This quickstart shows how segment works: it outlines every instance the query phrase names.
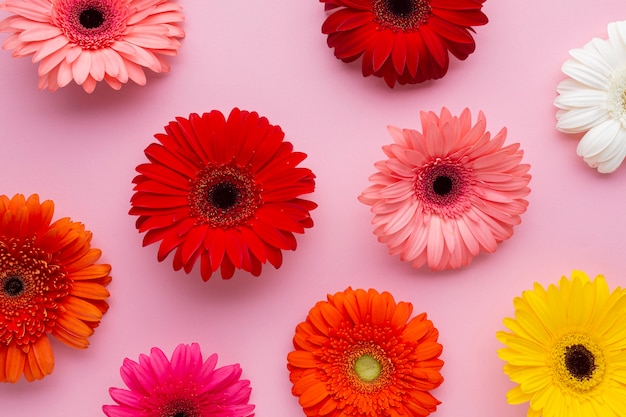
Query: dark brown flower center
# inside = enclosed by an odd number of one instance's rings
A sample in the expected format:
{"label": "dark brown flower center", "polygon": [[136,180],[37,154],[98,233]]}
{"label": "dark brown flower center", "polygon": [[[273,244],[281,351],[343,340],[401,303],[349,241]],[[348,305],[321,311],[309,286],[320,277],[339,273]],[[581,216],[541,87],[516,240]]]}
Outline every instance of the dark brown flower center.
{"label": "dark brown flower center", "polygon": [[429,19],[431,12],[431,8],[429,0],[374,0],[373,5],[373,11],[376,17],[376,21],[384,28],[393,30],[408,31],[415,30]]}
{"label": "dark brown flower center", "polygon": [[87,29],[92,29],[100,27],[104,21],[104,17],[103,13],[99,10],[90,7],[82,11],[79,16],[79,21],[82,26]]}
{"label": "dark brown flower center", "polygon": [[439,176],[434,179],[433,185],[433,191],[440,196],[444,196],[451,192],[453,187],[453,181],[450,177],[446,176]]}
{"label": "dark brown flower center", "polygon": [[214,227],[225,228],[233,227],[243,223],[253,215],[261,204],[260,193],[254,181],[254,177],[249,170],[233,164],[209,165],[197,174],[196,179],[192,182],[189,197],[189,201],[191,214],[197,218],[199,224],[208,224]]}
{"label": "dark brown flower center", "polygon": [[595,358],[592,352],[587,349],[583,344],[576,344],[565,348],[565,365],[570,374],[575,378],[579,380],[588,379],[592,377],[594,371],[597,367],[595,363]]}
{"label": "dark brown flower center", "polygon": [[223,210],[227,210],[237,205],[240,201],[242,196],[241,192],[236,185],[230,182],[222,182],[214,185],[208,190],[207,197],[208,201],[214,206]]}
{"label": "dark brown flower center", "polygon": [[24,293],[25,287],[24,280],[23,282],[22,278],[16,275],[12,275],[4,278],[2,285],[2,290],[5,295],[9,297],[16,297]]}

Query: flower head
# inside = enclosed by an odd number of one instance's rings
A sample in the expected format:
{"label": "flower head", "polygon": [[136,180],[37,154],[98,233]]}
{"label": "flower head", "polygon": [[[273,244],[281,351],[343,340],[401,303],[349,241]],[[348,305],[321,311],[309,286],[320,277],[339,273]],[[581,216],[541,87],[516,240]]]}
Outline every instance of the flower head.
{"label": "flower head", "polygon": [[95,89],[97,82],[104,81],[116,90],[130,80],[142,85],[147,82],[143,68],[148,68],[156,73],[169,72],[169,66],[162,56],[175,54],[185,33],[179,25],[184,18],[180,6],[168,0],[5,0],[0,3],[0,8],[13,14],[0,22],[0,31],[12,33],[4,43],[2,48],[13,50],[13,57],[23,57],[33,55],[33,62],[38,63],[39,88],[54,91],[74,81],[90,94]]}
{"label": "flower head", "polygon": [[92,235],[81,224],[64,217],[51,223],[54,207],[53,202],[48,200],[40,203],[38,195],[32,195],[26,200],[23,195],[18,194],[11,198],[0,196],[0,382],[17,382],[23,374],[27,381],[41,379],[53,372],[54,362],[53,352],[48,335],[50,334],[65,344],[78,349],[88,348],[88,341],[108,307],[106,300],[109,295],[106,287],[111,280],[109,265],[95,263],[101,255],[101,251],[90,247]]}
{"label": "flower head", "polygon": [[264,263],[268,262],[277,268],[282,264],[282,250],[296,250],[295,233],[304,233],[304,229],[314,226],[309,211],[315,208],[317,204],[299,197],[314,191],[314,173],[297,165],[307,157],[304,153],[294,152],[292,144],[283,140],[284,134],[279,126],[270,125],[268,120],[256,113],[234,109],[226,120],[222,113],[216,110],[201,115],[191,114],[189,119],[178,118],[165,127],[166,133],[155,136],[160,143],[153,143],[144,150],[150,162],[137,166],[138,175],[134,179],[136,193],[132,196],[130,213],[139,216],[136,224],[139,232],[146,232],[144,246],[161,240],[158,257],[161,262],[174,250],[173,269],[191,272],[196,261],[200,261],[201,275],[205,281],[220,268],[223,279],[232,277],[235,269],[242,269],[258,276]]}
{"label": "flower head", "polygon": [[326,10],[333,10],[322,26],[322,32],[328,35],[327,43],[330,48],[334,48],[335,56],[345,62],[352,62],[362,57],[362,76],[372,76],[383,77],[388,86],[393,88],[396,82],[403,84],[413,84],[443,77],[448,70],[450,53],[460,60],[465,60],[475,49],[475,43],[471,33],[474,26],[484,25],[489,21],[481,10],[484,0],[320,0],[325,6]]}
{"label": "flower head", "polygon": [[594,38],[582,48],[570,50],[572,58],[563,63],[562,70],[569,78],[560,82],[557,88],[558,95],[553,103],[559,109],[556,114],[557,122],[556,128],[560,131],[571,134],[584,134],[577,147],[577,153],[591,167],[595,168],[601,173],[611,173],[620,166],[626,155],[626,21],[613,22],[608,25],[608,40]]}
{"label": "flower head", "polygon": [[161,349],[155,347],[151,349],[150,355],[141,354],[138,363],[126,357],[121,368],[121,376],[128,389],[110,388],[110,395],[117,405],[103,405],[103,411],[109,417],[207,417],[211,416],[244,417],[253,416],[254,405],[248,404],[251,391],[249,380],[240,379],[242,371],[238,363],[217,368],[217,354],[212,354],[204,361],[199,345],[195,343],[190,345],[181,344],[176,347],[169,361]]}
{"label": "flower head", "polygon": [[431,112],[421,112],[422,131],[388,127],[395,143],[382,147],[388,159],[374,164],[379,171],[370,177],[372,184],[360,195],[359,201],[371,206],[377,239],[389,246],[391,255],[399,254],[402,260],[411,261],[416,268],[426,264],[433,270],[456,268],[469,264],[474,256],[481,252],[495,252],[498,243],[511,237],[514,226],[520,223],[520,216],[527,208],[527,201],[523,199],[529,192],[529,165],[520,163],[523,154],[517,143],[505,146],[506,130],[502,130],[492,138],[486,130],[486,120],[481,111],[476,124],[472,125],[470,112],[466,108],[459,117],[451,115],[448,109],[443,108],[439,116]]}
{"label": "flower head", "polygon": [[293,341],[295,350],[288,354],[288,365],[293,395],[298,397],[306,415],[310,417],[337,417],[350,416],[359,417],[404,416],[413,417],[426,416],[435,411],[439,401],[429,392],[444,382],[440,372],[444,362],[439,359],[443,347],[437,342],[438,331],[424,313],[411,318],[412,304],[405,302],[396,302],[388,292],[380,293],[372,289],[366,291],[349,289],[329,296],[326,301],[320,301],[309,311],[306,321],[297,325]]}
{"label": "flower head", "polygon": [[497,339],[506,346],[498,351],[499,357],[506,362],[504,371],[516,385],[507,395],[509,404],[529,403],[528,417],[560,417],[569,415],[615,417],[626,415],[626,403],[622,397],[626,387],[626,329],[623,325],[626,319],[626,291],[620,288],[610,291],[604,277],[600,275],[591,280],[583,271],[573,271],[571,279],[563,276],[557,285],[551,284],[547,289],[535,282],[533,290],[526,291],[514,300],[515,318],[505,318],[504,325],[510,330],[497,332]]}

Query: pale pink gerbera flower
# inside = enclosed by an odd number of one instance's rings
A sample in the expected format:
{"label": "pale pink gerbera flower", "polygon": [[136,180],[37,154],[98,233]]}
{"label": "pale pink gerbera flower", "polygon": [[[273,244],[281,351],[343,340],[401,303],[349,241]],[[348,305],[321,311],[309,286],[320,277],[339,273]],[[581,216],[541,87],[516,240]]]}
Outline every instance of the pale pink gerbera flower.
{"label": "pale pink gerbera flower", "polygon": [[503,147],[506,136],[505,128],[492,138],[486,130],[486,118],[480,111],[476,124],[472,126],[470,110],[465,109],[459,117],[452,116],[448,109],[443,108],[439,116],[432,112],[420,112],[422,133],[411,129],[388,128],[395,143],[382,147],[389,159],[374,164],[379,171],[370,177],[371,184],[358,199],[372,208],[374,229],[379,241],[388,244],[391,254],[397,255],[417,268],[427,264],[433,270],[459,268],[470,263],[473,257],[481,252],[495,252],[498,243],[512,236],[514,226],[520,223],[520,214],[526,211],[528,203],[523,198],[529,194],[529,164],[520,164],[523,154],[517,143]]}
{"label": "pale pink gerbera flower", "polygon": [[240,380],[242,370],[238,364],[224,366],[216,369],[217,355],[212,353],[204,362],[201,351],[197,342],[190,345],[181,344],[176,347],[170,361],[159,348],[153,347],[149,356],[144,354],[139,356],[139,363],[126,358],[121,369],[121,376],[129,389],[109,388],[110,395],[118,405],[103,405],[103,412],[110,417],[244,417],[253,416],[254,405],[248,404],[251,391],[249,380]]}
{"label": "pale pink gerbera flower", "polygon": [[175,55],[180,44],[179,39],[184,37],[184,32],[179,24],[184,18],[180,6],[167,0],[8,0],[0,2],[0,9],[14,13],[0,22],[0,31],[12,33],[3,44],[4,49],[13,50],[13,57],[22,57],[33,55],[32,61],[38,64],[39,88],[54,91],[74,81],[90,93],[95,89],[97,82],[104,81],[116,90],[130,80],[142,86],[147,82],[143,66],[157,73],[168,72],[169,66],[162,55]]}

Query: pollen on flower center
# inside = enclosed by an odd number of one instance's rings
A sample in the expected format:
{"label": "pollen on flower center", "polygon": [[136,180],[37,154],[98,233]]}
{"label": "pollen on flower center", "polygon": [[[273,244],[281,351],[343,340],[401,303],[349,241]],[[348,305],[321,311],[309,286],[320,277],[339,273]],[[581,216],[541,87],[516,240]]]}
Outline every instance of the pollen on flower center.
{"label": "pollen on flower center", "polygon": [[580,394],[581,393],[589,393],[599,384],[604,380],[606,362],[604,354],[600,346],[588,336],[579,334],[570,334],[560,339],[553,348],[551,357],[555,379],[563,389]]}
{"label": "pollen on flower center", "polygon": [[99,49],[108,47],[121,38],[126,27],[126,22],[129,12],[128,8],[119,0],[58,0],[53,6],[51,14],[53,23],[62,30],[70,42],[75,44],[84,49]]}
{"label": "pollen on flower center", "polygon": [[610,116],[620,122],[623,128],[626,128],[626,67],[620,71],[618,71],[609,79],[609,87],[607,93],[607,105]]}
{"label": "pollen on flower center", "polygon": [[34,245],[34,238],[28,238],[22,239],[13,238],[0,241],[0,321],[3,331],[0,335],[0,343],[6,343],[11,340],[17,340],[18,344],[50,331],[50,327],[55,318],[55,312],[58,308],[58,300],[69,294],[70,282],[61,267],[52,262],[51,255]]}
{"label": "pollen on flower center", "polygon": [[205,223],[215,227],[229,228],[244,222],[254,214],[261,203],[260,193],[255,184],[252,173],[241,167],[231,164],[226,165],[209,165],[199,172],[192,183],[188,199],[189,201],[191,214],[196,217],[199,224]]}
{"label": "pollen on flower center", "polygon": [[453,218],[469,209],[471,205],[470,196],[472,181],[472,171],[468,168],[447,158],[437,158],[417,169],[414,186],[415,195],[421,202],[426,212],[436,213],[445,217]]}
{"label": "pollen on flower center", "polygon": [[177,399],[163,406],[159,417],[200,417],[200,412],[199,414],[198,408],[192,401],[183,399]]}
{"label": "pollen on flower center", "polygon": [[428,0],[374,0],[373,6],[373,10],[376,17],[376,21],[383,27],[388,29],[406,31],[415,30],[429,19],[431,12],[431,7]]}

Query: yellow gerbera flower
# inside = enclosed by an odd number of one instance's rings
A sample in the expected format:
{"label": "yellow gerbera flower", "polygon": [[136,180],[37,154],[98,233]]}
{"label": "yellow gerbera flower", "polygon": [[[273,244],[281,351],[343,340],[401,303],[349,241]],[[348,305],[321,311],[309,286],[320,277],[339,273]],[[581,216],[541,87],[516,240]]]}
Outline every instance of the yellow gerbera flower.
{"label": "yellow gerbera flower", "polygon": [[626,314],[626,291],[619,287],[611,292],[603,276],[599,275],[592,280],[582,271],[573,271],[571,279],[563,276],[558,285],[551,285],[546,289],[536,282],[532,291],[526,291],[514,300],[515,318],[504,318],[504,324],[511,332],[501,331],[497,333],[498,340],[507,346],[498,351],[499,357],[505,361],[504,371],[517,385],[507,393],[507,399],[510,404],[530,403],[528,417],[600,416],[605,417],[626,417]]}

